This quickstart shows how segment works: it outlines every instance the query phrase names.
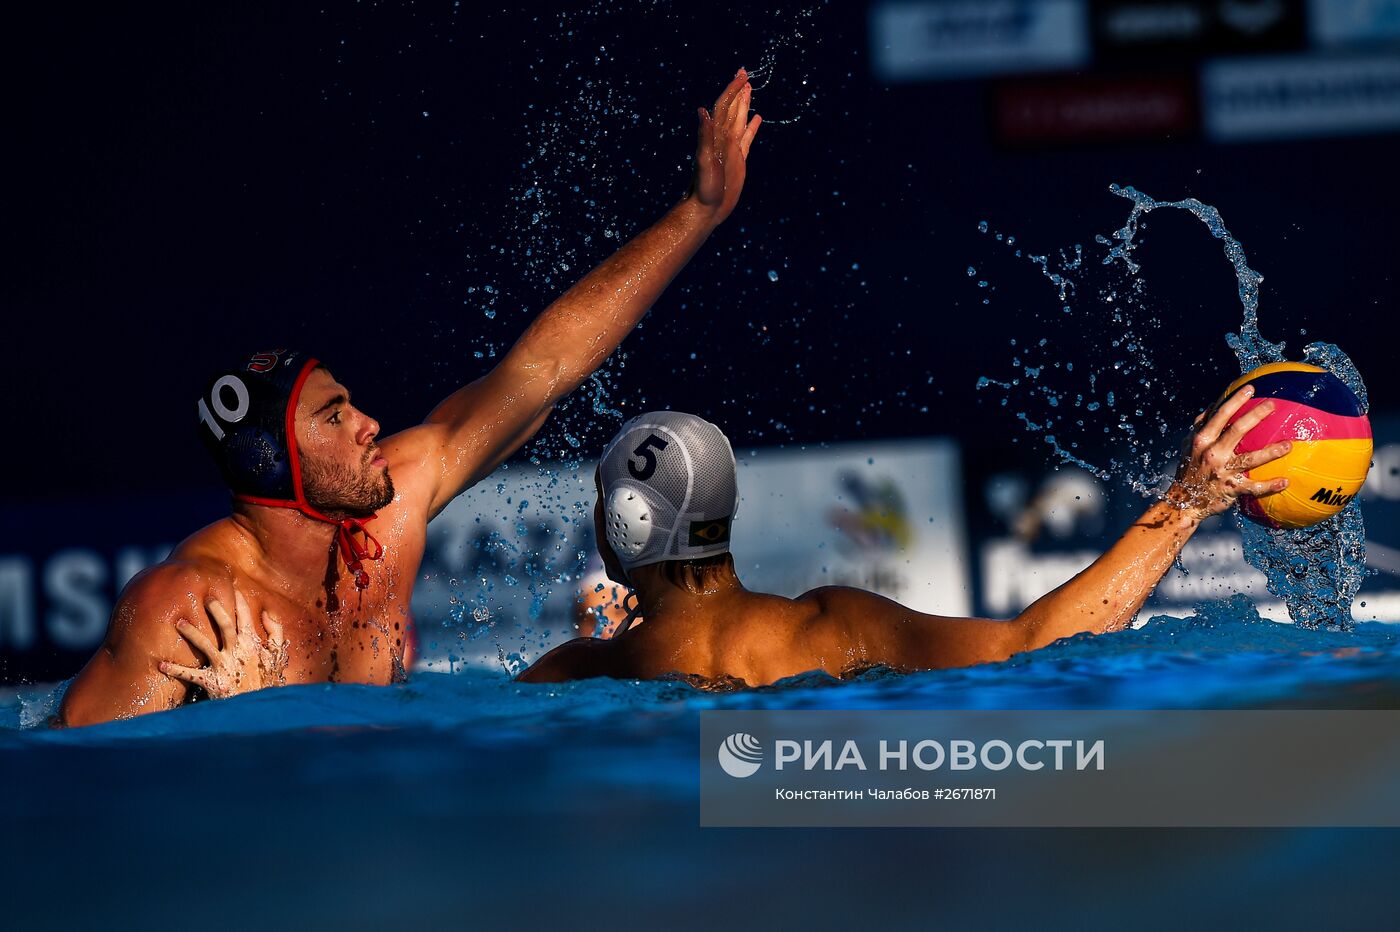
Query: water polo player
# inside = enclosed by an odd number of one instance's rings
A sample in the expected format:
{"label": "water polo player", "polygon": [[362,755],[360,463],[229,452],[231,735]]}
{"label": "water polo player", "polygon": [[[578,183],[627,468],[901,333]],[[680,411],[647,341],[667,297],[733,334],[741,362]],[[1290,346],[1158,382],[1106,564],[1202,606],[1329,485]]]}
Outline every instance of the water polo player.
{"label": "water polo player", "polygon": [[717,427],[695,416],[660,411],[632,419],[605,450],[597,471],[596,537],[609,576],[634,590],[632,610],[646,622],[630,629],[624,621],[612,639],[577,638],[551,650],[518,678],[528,682],[552,682],[590,677],[651,678],[675,674],[761,685],[813,669],[839,676],[878,664],[902,670],[948,668],[1001,660],[1074,634],[1118,631],[1132,620],[1203,519],[1229,508],[1241,494],[1265,496],[1285,489],[1288,480],[1251,481],[1244,472],[1285,455],[1292,446],[1286,441],[1236,456],[1238,442],[1273,411],[1274,401],[1265,401],[1228,423],[1254,393],[1247,386],[1197,425],[1176,478],[1165,498],[1151,506],[1106,553],[1073,579],[1041,598],[1010,622],[921,614],[876,594],[846,587],[823,587],[793,599],[746,590],[737,576],[729,549],[729,531],[738,507],[735,461],[728,441]]}
{"label": "water polo player", "polygon": [[380,441],[378,423],[354,406],[348,390],[314,359],[290,350],[262,353],[218,376],[198,403],[199,429],[235,497],[234,513],[181,542],[169,559],[132,580],[117,602],[104,643],[68,689],[60,713],[66,725],[80,725],[178,706],[199,690],[217,698],[276,684],[334,681],[385,685],[401,675],[411,659],[409,606],[430,520],[460,493],[490,473],[540,428],[555,403],[576,387],[610,355],[711,233],[734,210],[745,179],[746,158],[761,119],[748,116],[752,89],[742,69],[717,100],[712,114],[701,108],[694,185],[682,201],[543,311],[494,370],[447,398],[420,425]]}

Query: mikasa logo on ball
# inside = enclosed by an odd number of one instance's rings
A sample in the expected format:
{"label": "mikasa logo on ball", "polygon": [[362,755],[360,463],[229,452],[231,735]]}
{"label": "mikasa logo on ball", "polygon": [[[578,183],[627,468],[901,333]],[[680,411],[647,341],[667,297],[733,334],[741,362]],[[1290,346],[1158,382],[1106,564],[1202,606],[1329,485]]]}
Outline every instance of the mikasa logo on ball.
{"label": "mikasa logo on ball", "polygon": [[1320,502],[1326,505],[1337,507],[1344,506],[1356,496],[1342,494],[1342,490],[1339,487],[1335,492],[1324,487],[1317,490],[1310,500]]}
{"label": "mikasa logo on ball", "polygon": [[725,773],[734,778],[745,778],[753,775],[760,768],[762,761],[762,745],[755,737],[746,733],[735,733],[727,737],[721,744],[718,751],[718,761]]}

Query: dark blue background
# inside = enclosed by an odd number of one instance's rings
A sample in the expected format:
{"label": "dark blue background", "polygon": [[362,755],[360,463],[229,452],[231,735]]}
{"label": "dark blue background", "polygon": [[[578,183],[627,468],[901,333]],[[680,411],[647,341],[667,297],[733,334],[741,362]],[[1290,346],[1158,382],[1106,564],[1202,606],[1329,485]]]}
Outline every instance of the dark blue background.
{"label": "dark blue background", "polygon": [[[11,429],[0,503],[10,551],[43,554],[63,541],[157,544],[214,516],[218,483],[194,436],[194,399],[212,365],[265,344],[303,345],[323,357],[389,431],[407,426],[488,362],[571,278],[544,279],[523,251],[558,236],[583,268],[610,252],[606,226],[634,234],[685,191],[694,106],[708,103],[739,63],[753,67],[798,18],[737,4],[511,4],[507,11],[444,3],[329,3],[219,3],[30,8],[7,17],[3,224],[5,355],[0,377]],[[5,913],[25,927],[121,917],[223,927],[230,892],[248,915],[318,928],[486,922],[499,925],[714,924],[814,925],[978,923],[1094,927],[1289,920],[1294,924],[1389,917],[1395,832],[699,832],[693,806],[639,807],[624,784],[604,794],[549,795],[543,755],[478,749],[449,734],[411,732],[366,747],[363,735],[296,735],[272,747],[232,737],[147,748],[20,749],[0,772],[17,900]],[[1010,338],[1039,339],[1056,305],[1036,271],[975,231],[982,218],[1041,252],[1116,230],[1127,212],[1106,186],[1129,182],[1161,199],[1193,195],[1219,207],[1264,281],[1264,332],[1300,350],[1299,328],[1343,346],[1366,374],[1378,411],[1395,410],[1394,327],[1398,136],[1211,146],[1193,137],[1027,150],[998,149],[988,126],[993,83],[976,81],[884,87],[871,78],[863,3],[823,7],[778,54],[777,77],[754,100],[766,118],[802,117],[761,131],[743,204],[628,342],[614,400],[686,408],[719,421],[741,446],[949,433],[963,440],[969,477],[1048,458],[975,378],[1006,373]],[[1141,253],[1160,321],[1151,350],[1184,401],[1165,412],[1181,428],[1237,371],[1221,337],[1240,320],[1230,268],[1192,218],[1161,217]],[[1061,359],[1093,359],[1102,322],[1088,306],[1065,334]],[[540,237],[521,198],[537,177],[598,204],[554,197]],[[542,115],[559,111],[567,128],[558,150],[530,160]],[[621,118],[576,109],[601,86],[626,95]],[[596,448],[617,422],[580,413],[566,418]],[[1194,75],[1195,50],[1164,50],[1150,69]],[[499,808],[492,787],[540,790],[527,811]],[[967,265],[989,269],[996,302],[984,308]],[[325,765],[303,788],[289,749]],[[279,806],[287,786],[320,799],[316,806]],[[482,284],[500,289],[495,319],[483,316]],[[444,812],[442,786],[456,784],[462,804]]]}
{"label": "dark blue background", "polygon": [[[1288,341],[1292,355],[1317,338],[1341,344],[1366,375],[1377,411],[1394,410],[1395,216],[1400,136],[1361,136],[1218,146],[1197,135],[1028,149],[999,147],[992,132],[996,79],[885,86],[872,76],[865,6],[845,3],[760,10],[744,5],[598,3],[530,3],[496,11],[444,3],[206,4],[25,12],[10,29],[3,279],[9,353],[0,373],[14,440],[0,494],[11,551],[42,557],[61,546],[157,546],[217,516],[218,477],[194,437],[194,401],[210,368],[264,345],[301,345],[326,360],[388,433],[415,423],[444,395],[478,375],[576,277],[658,216],[687,189],[695,106],[709,103],[737,66],[775,64],[754,105],[768,120],[755,145],[744,200],[609,366],[610,406],[621,412],[668,405],[719,421],[739,447],[943,434],[963,441],[967,476],[1049,464],[1050,452],[1013,414],[1045,415],[1044,400],[975,389],[979,375],[1008,378],[1018,346],[1049,336],[1042,361],[1103,362],[1119,329],[1091,295],[1067,318],[1039,271],[975,226],[984,218],[1032,252],[1050,252],[1118,229],[1128,206],[1106,187],[1129,182],[1161,199],[1195,196],[1218,207],[1264,279],[1261,318],[1266,336]],[[1159,383],[1144,418],[1176,436],[1238,370],[1222,336],[1240,324],[1234,279],[1217,243],[1190,216],[1155,213],[1140,239],[1149,299],[1138,312]],[[547,427],[533,449],[595,451],[619,423],[577,399]],[[1104,52],[1084,77],[1195,76],[1205,49],[1167,47],[1139,59]],[[1121,451],[1107,419],[1059,435],[1099,462]],[[63,676],[75,660],[53,657],[18,673]],[[56,509],[50,534],[31,531],[46,509]],[[1098,270],[1090,281],[1108,289],[1122,279]]]}

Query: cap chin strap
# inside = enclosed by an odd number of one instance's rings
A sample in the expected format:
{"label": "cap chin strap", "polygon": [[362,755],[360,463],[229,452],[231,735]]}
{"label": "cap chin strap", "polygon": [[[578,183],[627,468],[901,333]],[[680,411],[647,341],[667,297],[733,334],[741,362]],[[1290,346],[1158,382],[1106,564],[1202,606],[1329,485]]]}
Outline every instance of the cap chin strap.
{"label": "cap chin strap", "polygon": [[[235,501],[267,506],[294,509],[315,520],[336,526],[336,542],[341,558],[354,577],[356,590],[367,590],[372,582],[363,564],[366,559],[376,561],[383,558],[384,547],[364,526],[377,517],[376,513],[364,518],[352,518],[336,519],[323,514],[309,505],[297,501],[261,498],[236,494]],[[362,534],[367,543],[361,543],[355,536],[355,532]]]}
{"label": "cap chin strap", "polygon": [[[625,616],[614,631],[612,637],[616,638],[627,631],[641,613],[639,601],[635,589],[629,589],[623,599],[623,607],[626,612]],[[629,598],[633,604],[628,605]]]}
{"label": "cap chin strap", "polygon": [[[324,515],[306,505],[299,509],[309,517],[333,524],[337,527],[336,538],[341,557],[354,577],[356,589],[362,591],[369,588],[371,581],[368,573],[363,564],[364,559],[378,561],[383,557],[384,547],[364,526],[378,515],[372,514],[363,519],[347,518],[337,520]],[[365,543],[361,543],[354,535],[357,531],[364,536]]]}

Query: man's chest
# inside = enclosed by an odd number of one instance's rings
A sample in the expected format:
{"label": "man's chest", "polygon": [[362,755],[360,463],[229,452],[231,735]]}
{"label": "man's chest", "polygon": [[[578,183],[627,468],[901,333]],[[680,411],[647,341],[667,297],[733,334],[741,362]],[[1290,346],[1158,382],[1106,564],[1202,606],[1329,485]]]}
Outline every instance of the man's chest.
{"label": "man's chest", "polygon": [[334,682],[385,684],[403,680],[410,659],[412,630],[411,605],[414,579],[422,556],[422,546],[386,548],[381,560],[365,562],[370,584],[361,591],[350,574],[341,572],[333,583],[328,577],[325,594],[312,605],[295,607],[290,613],[297,622],[282,625],[289,644],[286,677],[288,683]]}
{"label": "man's chest", "polygon": [[286,676],[287,683],[343,682],[383,685],[402,680],[406,676],[407,646],[410,636],[410,621],[407,616],[397,617],[385,612],[360,612],[344,611],[317,624],[307,624],[285,632],[289,643]]}

